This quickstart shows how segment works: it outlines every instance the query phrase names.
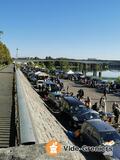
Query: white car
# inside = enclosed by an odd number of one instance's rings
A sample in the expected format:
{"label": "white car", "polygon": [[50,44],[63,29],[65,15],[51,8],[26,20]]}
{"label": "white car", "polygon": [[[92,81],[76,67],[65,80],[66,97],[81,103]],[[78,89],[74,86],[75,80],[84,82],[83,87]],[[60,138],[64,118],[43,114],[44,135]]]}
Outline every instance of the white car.
{"label": "white car", "polygon": [[37,86],[37,88],[42,87],[44,80],[38,80],[36,84]]}

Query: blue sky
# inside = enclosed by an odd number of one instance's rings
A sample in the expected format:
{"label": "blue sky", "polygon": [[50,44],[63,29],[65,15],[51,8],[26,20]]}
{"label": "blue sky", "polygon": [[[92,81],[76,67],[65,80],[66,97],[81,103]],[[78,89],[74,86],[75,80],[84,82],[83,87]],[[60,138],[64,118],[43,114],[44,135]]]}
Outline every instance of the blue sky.
{"label": "blue sky", "polygon": [[0,30],[4,31],[4,35],[2,37],[2,41],[7,44],[13,57],[16,55],[16,48],[19,48],[18,56],[37,56],[41,58],[48,56],[57,57],[80,58],[88,58],[111,59],[120,59],[120,0],[0,0]]}

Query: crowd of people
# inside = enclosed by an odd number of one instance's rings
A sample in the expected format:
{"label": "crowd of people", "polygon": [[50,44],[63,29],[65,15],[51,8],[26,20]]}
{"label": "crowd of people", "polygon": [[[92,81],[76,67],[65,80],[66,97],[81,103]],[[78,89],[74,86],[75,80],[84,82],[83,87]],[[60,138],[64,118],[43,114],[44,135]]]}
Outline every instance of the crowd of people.
{"label": "crowd of people", "polygon": [[[106,114],[108,116],[106,113],[107,113],[107,108],[106,104],[107,98],[107,88],[105,88],[103,92],[103,95],[100,97],[99,102],[95,102],[93,105],[91,99],[89,96],[85,98],[84,95],[84,90],[82,89],[78,90],[78,94],[76,96],[80,101],[84,103],[84,105],[88,108],[90,108],[100,113],[101,114],[101,118],[105,120],[106,120]],[[114,119],[114,123],[119,123],[120,107],[118,103],[116,102],[114,102],[112,106],[112,112]],[[59,89],[60,92],[61,90],[64,94],[64,85],[62,81],[59,78],[55,77],[50,77],[49,80],[50,80],[56,84],[57,84],[57,85]],[[48,95],[49,91],[47,89],[44,91],[46,91],[44,95]],[[67,93],[69,93],[69,86],[67,86]],[[110,121],[111,121],[111,117],[109,117],[111,116],[107,117],[109,120]],[[42,88],[42,92],[45,89],[45,88]],[[71,96],[73,96],[73,93],[70,93]],[[107,85],[106,87],[108,87]]]}
{"label": "crowd of people", "polygon": [[[83,102],[85,106],[94,110],[98,112],[104,113],[108,112],[107,111],[106,107],[107,95],[110,91],[111,90],[117,90],[115,89],[120,88],[116,83],[98,83],[100,81],[96,79],[90,79],[90,77],[79,77],[81,76],[77,77],[80,82],[81,83],[87,85],[89,86],[87,87],[92,87],[103,88],[103,95],[100,97],[99,102],[94,102],[96,103],[92,104],[91,99],[90,97],[84,97],[84,90],[82,89],[78,90],[78,94],[76,95],[79,100]],[[59,89],[59,91],[64,91],[64,85],[62,81],[60,80],[58,76],[54,76],[48,77],[48,76],[43,80],[46,81],[49,79],[49,80],[56,84]],[[116,102],[114,102],[112,106],[112,112],[114,115],[114,121],[115,123],[119,123],[120,107],[118,103]],[[28,78],[36,78],[36,81],[40,79],[37,79],[35,73],[38,70],[33,70],[28,67],[22,67],[22,70]],[[43,85],[39,86],[39,90],[41,90],[43,94],[46,98],[50,90],[49,88],[45,88],[46,87],[42,86]],[[69,85],[67,88],[67,94],[69,91]],[[73,93],[71,93],[71,96],[73,96]]]}
{"label": "crowd of people", "polygon": [[120,88],[120,84],[116,83],[118,82],[113,81],[109,82],[110,81],[104,81],[98,78],[95,78],[87,76],[72,76],[74,77],[74,81],[78,81],[79,83],[92,88],[98,88],[96,89],[103,91],[101,92],[113,93],[111,92],[116,92],[118,88],[119,90]]}
{"label": "crowd of people", "polygon": [[[84,98],[84,91],[85,90],[81,89],[78,91],[77,98],[84,103],[87,108],[90,108],[100,113],[101,113],[102,117],[100,118],[103,118],[105,120],[108,118],[110,122],[111,121],[113,116],[114,118],[114,123],[118,124],[119,122],[120,111],[120,107],[118,103],[117,102],[113,102],[112,109],[112,110],[111,114],[107,114],[107,108],[106,104],[107,98],[107,94],[105,91],[104,93],[100,98],[99,102],[95,102],[92,106],[91,98],[90,97]],[[112,113],[113,115],[111,118]],[[107,115],[108,117],[106,117]]]}

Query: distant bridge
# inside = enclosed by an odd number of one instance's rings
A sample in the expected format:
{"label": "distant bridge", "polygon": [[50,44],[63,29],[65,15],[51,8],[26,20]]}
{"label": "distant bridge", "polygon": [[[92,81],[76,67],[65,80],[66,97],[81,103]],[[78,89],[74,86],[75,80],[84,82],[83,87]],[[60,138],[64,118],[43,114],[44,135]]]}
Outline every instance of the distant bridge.
{"label": "distant bridge", "polygon": [[68,61],[70,63],[75,63],[86,64],[90,65],[88,64],[104,64],[108,65],[112,67],[112,66],[119,67],[120,67],[120,60],[104,60],[90,59],[87,60],[83,59],[79,60],[78,58],[78,60],[74,59],[31,59],[27,58],[29,59],[21,58],[17,58],[16,61],[19,62],[24,62],[22,63],[31,61],[36,62],[48,62],[63,61]]}

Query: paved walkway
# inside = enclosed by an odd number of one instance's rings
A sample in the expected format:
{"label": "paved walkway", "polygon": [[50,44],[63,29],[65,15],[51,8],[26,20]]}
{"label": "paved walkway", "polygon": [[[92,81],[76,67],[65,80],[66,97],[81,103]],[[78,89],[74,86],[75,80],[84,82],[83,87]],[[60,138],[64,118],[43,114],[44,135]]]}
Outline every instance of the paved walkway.
{"label": "paved walkway", "polygon": [[[0,148],[3,147],[9,147],[11,144],[11,122],[12,106],[12,97],[13,81],[13,65],[11,65],[1,71],[0,72]],[[13,132],[12,134],[14,134]]]}

